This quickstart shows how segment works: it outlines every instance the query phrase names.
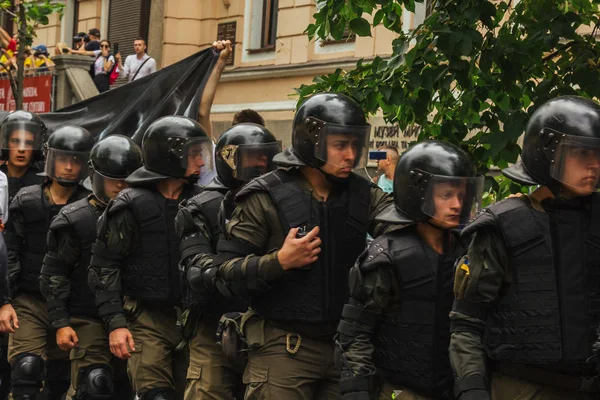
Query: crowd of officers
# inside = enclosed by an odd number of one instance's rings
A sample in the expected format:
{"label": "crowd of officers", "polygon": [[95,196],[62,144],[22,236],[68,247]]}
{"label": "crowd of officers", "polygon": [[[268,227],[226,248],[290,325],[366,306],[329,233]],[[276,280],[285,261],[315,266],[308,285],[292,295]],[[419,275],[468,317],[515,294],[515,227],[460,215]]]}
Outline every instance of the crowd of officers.
{"label": "crowd of officers", "polygon": [[[554,98],[536,109],[526,127],[521,160],[502,172],[515,182],[537,188],[527,195],[512,197],[479,211],[484,179],[477,174],[468,153],[449,143],[433,140],[418,142],[400,156],[395,172],[393,198],[352,170],[361,167],[370,131],[361,107],[345,95],[321,92],[302,103],[294,116],[292,143],[286,150],[264,126],[242,122],[222,133],[215,147],[200,124],[182,116],[163,117],[150,125],[139,147],[126,136],[112,135],[97,141],[81,126],[62,126],[49,135],[39,116],[21,111],[10,113],[0,126],[0,145],[12,199],[4,235],[7,251],[0,263],[9,267],[0,274],[0,330],[9,334],[7,359],[10,369],[11,397],[16,400],[53,399],[130,399],[135,395],[142,400],[241,399],[598,399],[600,392],[597,377],[600,310],[600,107],[594,101],[572,96]],[[218,174],[207,186],[197,186],[199,174],[214,165]],[[375,240],[366,247],[368,233]]]}

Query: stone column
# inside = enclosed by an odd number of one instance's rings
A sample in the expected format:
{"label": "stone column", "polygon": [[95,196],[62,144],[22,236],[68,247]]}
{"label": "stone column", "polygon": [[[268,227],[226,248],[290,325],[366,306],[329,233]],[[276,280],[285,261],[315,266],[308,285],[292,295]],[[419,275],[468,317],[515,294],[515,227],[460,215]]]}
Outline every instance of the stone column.
{"label": "stone column", "polygon": [[55,99],[56,109],[59,109],[94,96],[98,94],[98,92],[89,73],[90,66],[94,62],[94,58],[87,56],[65,54],[65,55],[54,56],[52,59],[55,63],[56,77],[56,97]]}

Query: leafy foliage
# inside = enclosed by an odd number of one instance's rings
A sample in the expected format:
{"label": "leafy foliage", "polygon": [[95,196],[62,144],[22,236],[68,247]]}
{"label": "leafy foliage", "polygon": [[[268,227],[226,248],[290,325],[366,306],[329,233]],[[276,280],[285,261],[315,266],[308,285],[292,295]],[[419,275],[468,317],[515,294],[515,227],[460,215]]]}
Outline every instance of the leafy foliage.
{"label": "leafy foliage", "polygon": [[64,11],[65,4],[52,2],[51,0],[35,1],[23,1],[13,6],[10,0],[2,0],[0,3],[0,10],[10,15],[17,26],[19,41],[17,63],[17,76],[15,79],[12,74],[9,74],[17,109],[22,109],[23,101],[23,87],[25,55],[25,48],[32,45],[33,41],[36,36],[36,31],[41,25],[49,25],[49,15],[56,13],[62,18]]}
{"label": "leafy foliage", "polygon": [[[338,70],[329,75],[316,77],[311,85],[304,85],[296,89],[301,101],[315,92],[332,91],[345,93],[356,99],[369,114],[381,109],[387,122],[398,123],[402,130],[416,123],[422,127],[419,139],[432,138],[446,140],[461,146],[473,156],[480,171],[485,174],[491,166],[505,167],[517,160],[520,150],[517,140],[524,130],[529,115],[543,102],[560,95],[579,95],[591,98],[600,98],[600,45],[595,38],[600,22],[599,2],[591,0],[523,0],[513,7],[506,1],[474,0],[437,0],[433,13],[411,32],[404,33],[401,24],[403,12],[415,10],[415,0],[319,0],[320,7],[306,31],[311,39],[315,37],[340,39],[346,26],[359,36],[369,36],[374,26],[381,25],[399,35],[392,43],[393,53],[389,58],[376,57],[368,62],[359,59],[355,69],[348,71]],[[490,178],[487,185],[499,198],[521,189],[515,184],[500,187],[498,181]],[[580,33],[587,28],[590,34]],[[372,24],[366,20],[372,15]]]}

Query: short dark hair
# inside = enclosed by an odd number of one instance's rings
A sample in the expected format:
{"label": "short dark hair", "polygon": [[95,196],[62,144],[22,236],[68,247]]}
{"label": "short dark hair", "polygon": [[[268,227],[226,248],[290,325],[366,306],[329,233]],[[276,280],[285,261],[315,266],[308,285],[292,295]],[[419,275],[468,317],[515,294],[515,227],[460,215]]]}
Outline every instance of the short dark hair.
{"label": "short dark hair", "polygon": [[146,41],[145,38],[144,38],[140,36],[136,37],[134,40],[134,42],[137,41],[143,41],[144,43],[144,45],[146,45]]}
{"label": "short dark hair", "polygon": [[265,122],[263,118],[259,113],[254,110],[250,109],[244,109],[234,114],[232,125],[236,125],[242,123],[254,123],[265,127]]}

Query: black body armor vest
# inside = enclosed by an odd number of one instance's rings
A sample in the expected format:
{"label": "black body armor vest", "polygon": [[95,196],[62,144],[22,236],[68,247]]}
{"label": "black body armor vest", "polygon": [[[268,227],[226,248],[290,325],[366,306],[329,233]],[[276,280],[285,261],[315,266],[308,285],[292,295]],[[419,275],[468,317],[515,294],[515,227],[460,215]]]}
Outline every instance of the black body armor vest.
{"label": "black body armor vest", "polygon": [[97,221],[101,214],[100,210],[96,211],[87,198],[85,198],[63,207],[51,224],[50,230],[57,230],[68,226],[72,229],[79,241],[80,245],[80,258],[73,271],[70,277],[70,297],[68,303],[68,307],[70,315],[87,317],[97,319],[99,318],[98,311],[95,302],[95,295],[88,285],[88,268],[90,264],[91,256],[91,247],[96,238],[96,229]]}
{"label": "black body armor vest", "polygon": [[335,198],[326,202],[317,202],[305,188],[298,170],[277,170],[257,178],[253,189],[249,185],[245,189],[256,190],[266,190],[277,209],[284,233],[288,232],[290,228],[299,227],[307,232],[316,226],[320,227],[321,251],[317,262],[305,267],[288,271],[265,292],[251,298],[251,306],[267,319],[284,322],[288,321],[311,322],[315,323],[339,321],[343,306],[348,298],[348,278],[349,270],[365,247],[368,228],[368,216],[370,205],[370,183],[364,179],[352,174],[347,185],[340,186]]}
{"label": "black body armor vest", "polygon": [[[192,207],[201,212],[209,225],[211,236],[211,246],[214,255],[217,251],[217,244],[221,236],[222,229],[224,229],[225,220],[230,218],[232,214],[225,214],[223,210],[222,204],[225,194],[222,190],[218,190],[205,187],[203,192],[195,196],[187,202],[188,204],[193,203]],[[219,291],[212,295],[212,300],[202,311],[206,314],[219,317],[225,313],[234,312],[242,312],[248,310],[248,303],[241,298],[233,296],[229,297],[223,296]]]}
{"label": "black body armor vest", "polygon": [[457,235],[450,233],[455,239],[454,248],[449,254],[440,255],[425,244],[412,226],[389,234],[389,250],[395,266],[395,275],[399,282],[402,296],[399,304],[393,305],[382,314],[373,341],[375,347],[373,357],[379,372],[390,382],[401,387],[405,387],[432,398],[441,399],[451,397],[453,381],[452,371],[449,360],[450,324],[449,314],[453,303],[454,262],[464,249]]}
{"label": "black body armor vest", "polygon": [[178,266],[180,259],[179,238],[175,232],[174,222],[180,201],[202,191],[197,185],[185,188],[181,199],[175,200],[167,199],[156,191],[138,187],[125,189],[116,196],[108,212],[113,212],[122,208],[127,208],[132,211],[136,221],[137,230],[130,253],[124,261],[122,275],[125,294],[136,300],[180,302],[181,296],[181,290],[179,285]]}
{"label": "black body armor vest", "polygon": [[488,215],[480,221],[476,219],[468,229],[475,230],[479,224],[489,223],[490,216],[503,236],[508,255],[512,279],[507,291],[489,313],[484,340],[486,350],[492,359],[546,366],[553,364],[578,366],[585,365],[592,352],[592,345],[596,339],[596,329],[600,320],[600,227],[600,195],[596,193],[586,198],[573,201],[553,200],[544,205],[545,213],[535,210],[521,199],[511,198],[491,206],[487,211]]}
{"label": "black body armor vest", "polygon": [[[29,293],[40,295],[39,280],[43,259],[47,251],[47,243],[46,239],[49,227],[52,220],[65,205],[50,205],[43,192],[44,185],[34,185],[22,189],[15,197],[14,202],[18,207],[23,217],[24,225],[24,234],[23,243],[20,252],[19,257],[21,268],[18,284],[19,290]],[[81,187],[77,187],[75,192],[67,204],[85,197],[89,193]]]}

